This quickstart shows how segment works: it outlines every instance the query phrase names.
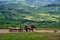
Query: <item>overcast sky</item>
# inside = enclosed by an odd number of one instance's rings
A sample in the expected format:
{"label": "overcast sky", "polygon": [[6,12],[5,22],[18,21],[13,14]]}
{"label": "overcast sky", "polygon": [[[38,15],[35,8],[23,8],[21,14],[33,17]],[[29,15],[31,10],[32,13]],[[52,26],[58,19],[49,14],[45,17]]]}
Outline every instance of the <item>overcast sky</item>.
{"label": "overcast sky", "polygon": [[[60,1],[60,0],[39,0],[42,1]],[[15,1],[13,0],[0,0],[1,1]],[[19,1],[25,1],[23,0],[16,0]],[[31,0],[29,0],[29,1],[30,1]]]}
{"label": "overcast sky", "polygon": [[[6,0],[0,0],[1,1],[8,1]],[[9,1],[11,0],[7,0]]]}
{"label": "overcast sky", "polygon": [[[11,1],[9,0],[0,0],[1,1]],[[50,0],[53,1],[55,0]],[[21,1],[22,1],[23,0],[21,0]]]}
{"label": "overcast sky", "polygon": [[[11,1],[11,0],[0,0],[0,1]],[[23,1],[23,0],[17,0],[17,1]],[[12,0],[13,1],[13,0]]]}

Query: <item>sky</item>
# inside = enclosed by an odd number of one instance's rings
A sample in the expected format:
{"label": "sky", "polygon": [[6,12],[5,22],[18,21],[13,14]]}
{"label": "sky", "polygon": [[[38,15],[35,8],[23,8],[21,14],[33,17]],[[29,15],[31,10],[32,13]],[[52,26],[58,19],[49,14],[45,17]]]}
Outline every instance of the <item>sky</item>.
{"label": "sky", "polygon": [[[1,1],[8,1],[6,0],[0,0]],[[11,0],[7,0],[9,1]]]}
{"label": "sky", "polygon": [[[0,0],[1,1],[8,1],[6,0]],[[50,0],[53,1],[55,0]],[[9,1],[11,0],[7,0]],[[22,1],[24,0],[20,0]]]}
{"label": "sky", "polygon": [[[48,1],[52,2],[56,1],[60,1],[60,0],[40,0],[38,1],[44,2],[48,2]],[[0,0],[1,1],[16,1],[14,0]],[[26,1],[24,0],[15,0],[18,1]],[[29,0],[29,1],[30,1],[31,0]],[[35,1],[36,1],[37,0],[35,0]]]}
{"label": "sky", "polygon": [[[11,0],[0,0],[0,1],[11,1]],[[17,1],[24,1],[24,0],[17,0]],[[12,0],[13,1],[13,0]]]}

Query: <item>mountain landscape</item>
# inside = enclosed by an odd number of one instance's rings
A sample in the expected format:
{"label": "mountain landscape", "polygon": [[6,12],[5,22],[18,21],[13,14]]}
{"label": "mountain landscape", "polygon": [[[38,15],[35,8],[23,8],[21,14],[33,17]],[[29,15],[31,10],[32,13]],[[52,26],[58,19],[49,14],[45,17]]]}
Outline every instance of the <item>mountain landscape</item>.
{"label": "mountain landscape", "polygon": [[35,25],[37,27],[54,27],[59,28],[60,24],[60,0],[0,0],[0,28],[6,28],[12,26],[20,26],[31,25]]}

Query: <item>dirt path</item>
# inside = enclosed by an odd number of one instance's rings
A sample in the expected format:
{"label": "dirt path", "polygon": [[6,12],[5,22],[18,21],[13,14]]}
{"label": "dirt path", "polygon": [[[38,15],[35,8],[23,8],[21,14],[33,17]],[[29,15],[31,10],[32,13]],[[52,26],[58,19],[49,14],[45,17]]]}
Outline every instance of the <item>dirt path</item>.
{"label": "dirt path", "polygon": [[9,33],[9,30],[7,29],[0,29],[0,33]]}
{"label": "dirt path", "polygon": [[[53,33],[55,31],[53,30],[34,30],[34,32],[44,32]],[[10,33],[9,30],[10,29],[0,29],[0,33]],[[60,30],[57,30],[57,33],[60,33]]]}
{"label": "dirt path", "polygon": [[[50,33],[54,33],[54,30],[36,30],[33,32],[45,32]],[[58,29],[56,33],[60,33],[60,29],[59,31]]]}

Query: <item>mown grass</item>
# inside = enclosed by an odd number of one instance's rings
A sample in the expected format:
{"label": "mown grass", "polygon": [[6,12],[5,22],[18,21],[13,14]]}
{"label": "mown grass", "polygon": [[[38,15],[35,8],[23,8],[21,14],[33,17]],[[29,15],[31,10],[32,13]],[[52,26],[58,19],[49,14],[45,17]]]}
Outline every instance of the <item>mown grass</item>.
{"label": "mown grass", "polygon": [[54,35],[50,33],[43,33],[31,32],[22,32],[20,33],[4,33],[0,34],[0,40],[51,40],[50,37],[55,36],[59,36],[60,38],[60,34],[54,34]]}

